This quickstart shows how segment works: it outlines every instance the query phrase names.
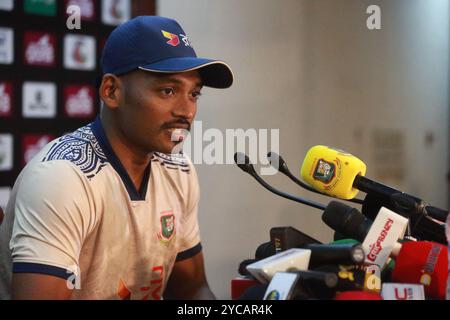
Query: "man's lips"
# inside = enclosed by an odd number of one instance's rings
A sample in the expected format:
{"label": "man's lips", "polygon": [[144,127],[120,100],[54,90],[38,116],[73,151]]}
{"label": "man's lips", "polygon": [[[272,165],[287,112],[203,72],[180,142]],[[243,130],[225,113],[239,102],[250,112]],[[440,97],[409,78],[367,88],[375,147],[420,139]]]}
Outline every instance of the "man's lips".
{"label": "man's lips", "polygon": [[170,123],[172,124],[167,124],[163,125],[163,129],[183,129],[189,131],[190,131],[191,127],[190,123]]}
{"label": "man's lips", "polygon": [[168,129],[181,129],[189,131],[190,129],[190,125],[181,125],[177,126],[172,126],[166,128]]}

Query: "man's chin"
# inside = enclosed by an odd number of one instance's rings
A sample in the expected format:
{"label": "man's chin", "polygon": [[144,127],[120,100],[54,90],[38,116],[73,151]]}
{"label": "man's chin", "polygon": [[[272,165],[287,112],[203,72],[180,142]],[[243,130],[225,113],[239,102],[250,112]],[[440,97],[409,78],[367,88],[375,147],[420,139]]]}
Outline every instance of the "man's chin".
{"label": "man's chin", "polygon": [[162,146],[156,150],[156,152],[168,154],[177,154],[181,152],[182,151],[183,143],[179,142],[175,143],[176,142],[173,142],[168,145],[164,146]]}

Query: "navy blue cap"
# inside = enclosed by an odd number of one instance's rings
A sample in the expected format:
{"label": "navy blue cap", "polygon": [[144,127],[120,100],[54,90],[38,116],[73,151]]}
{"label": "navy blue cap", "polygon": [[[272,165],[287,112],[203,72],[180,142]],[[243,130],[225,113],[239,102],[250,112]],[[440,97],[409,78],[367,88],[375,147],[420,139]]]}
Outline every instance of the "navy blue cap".
{"label": "navy blue cap", "polygon": [[230,87],[233,81],[233,74],[230,67],[223,61],[202,58],[198,58],[185,33],[181,27],[175,20],[158,16],[138,16],[122,24],[112,31],[107,40],[102,54],[101,63],[103,74],[108,73],[119,75],[138,69],[161,73],[174,73],[198,70],[204,86],[219,88],[225,88]]}

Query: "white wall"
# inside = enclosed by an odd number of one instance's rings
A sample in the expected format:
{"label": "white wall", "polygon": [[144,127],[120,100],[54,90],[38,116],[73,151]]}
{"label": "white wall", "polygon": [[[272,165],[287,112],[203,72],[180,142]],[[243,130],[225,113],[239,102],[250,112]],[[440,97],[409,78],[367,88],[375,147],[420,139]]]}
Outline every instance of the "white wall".
{"label": "white wall", "polygon": [[[360,156],[367,163],[368,169],[367,175],[376,178],[374,170],[378,164],[374,157],[372,138],[375,129],[386,129],[395,130],[403,134],[405,145],[405,178],[391,181],[411,193],[419,196],[438,206],[447,207],[447,192],[446,175],[448,164],[448,144],[449,44],[449,2],[445,0],[341,1],[321,0],[306,2],[305,10],[312,14],[307,15],[308,35],[307,69],[305,75],[309,80],[307,93],[304,98],[310,108],[305,108],[303,115],[309,120],[304,124],[307,132],[316,133],[305,137],[308,145],[323,143],[339,146]],[[379,4],[382,14],[382,29],[375,31],[366,29],[364,12],[368,4]],[[435,138],[431,146],[424,142],[428,132]]]}
{"label": "white wall", "polygon": [[[235,82],[232,88],[225,90],[206,89],[199,105],[197,120],[203,120],[203,128],[280,128],[280,150],[292,170],[297,174],[305,153],[312,145],[325,144],[340,147],[358,156],[368,164],[368,177],[377,178],[379,163],[372,139],[376,130],[392,130],[403,137],[402,157],[391,159],[392,165],[406,169],[402,177],[388,180],[406,191],[422,197],[437,206],[447,207],[447,192],[446,177],[448,160],[449,0],[391,0],[387,1],[341,0],[182,0],[163,0],[158,2],[158,14],[177,19],[190,37],[199,56],[223,59],[231,65],[235,74]],[[320,212],[277,197],[262,188],[250,177],[232,165],[197,165],[201,187],[200,219],[208,279],[213,290],[219,298],[228,299],[230,295],[230,280],[236,275],[239,262],[254,255],[256,247],[269,239],[269,229],[274,226],[290,225],[322,241],[332,240],[332,231],[321,222]],[[366,28],[366,9],[369,4],[379,4],[382,11],[382,30],[370,31]],[[280,175],[266,179],[284,190],[327,202],[298,189]],[[425,144],[426,131],[435,137],[431,144]]]}

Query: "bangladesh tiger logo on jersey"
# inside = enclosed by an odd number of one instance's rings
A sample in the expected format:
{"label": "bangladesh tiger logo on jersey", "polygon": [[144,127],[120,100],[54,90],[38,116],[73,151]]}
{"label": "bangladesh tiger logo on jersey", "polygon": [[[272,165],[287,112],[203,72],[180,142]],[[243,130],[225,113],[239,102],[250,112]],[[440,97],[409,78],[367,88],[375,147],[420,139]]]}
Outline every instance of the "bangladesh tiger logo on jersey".
{"label": "bangladesh tiger logo on jersey", "polygon": [[158,237],[161,243],[165,245],[168,245],[175,236],[176,232],[175,223],[175,216],[172,210],[167,210],[169,211],[165,211],[161,212],[160,223],[160,232],[158,233]]}

